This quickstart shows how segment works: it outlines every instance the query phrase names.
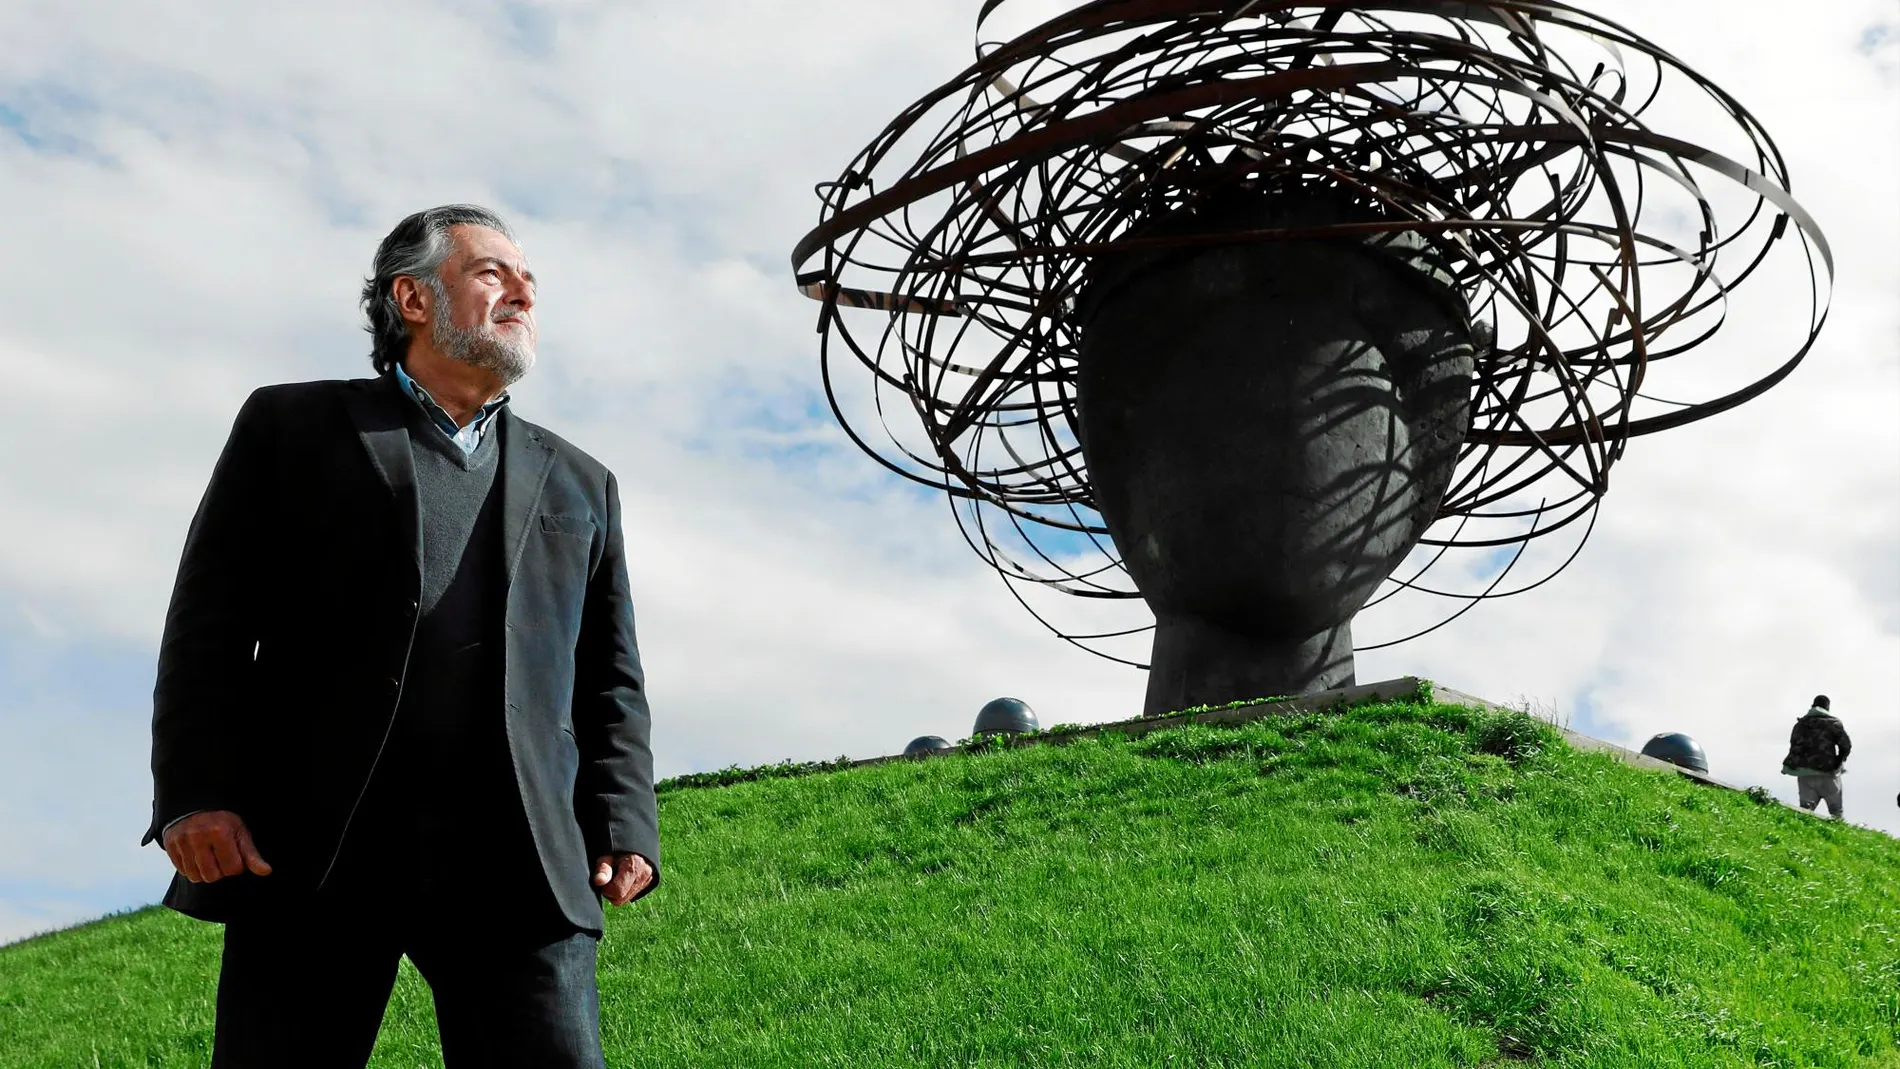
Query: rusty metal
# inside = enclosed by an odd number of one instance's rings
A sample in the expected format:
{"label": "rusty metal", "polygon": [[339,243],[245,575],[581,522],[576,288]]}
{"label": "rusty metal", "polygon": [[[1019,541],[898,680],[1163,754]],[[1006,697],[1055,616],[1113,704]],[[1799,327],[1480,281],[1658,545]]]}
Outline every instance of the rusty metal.
{"label": "rusty metal", "polygon": [[[818,186],[822,218],[792,255],[798,287],[818,302],[824,389],[851,440],[894,472],[949,493],[967,540],[1017,593],[1042,588],[1098,599],[1137,600],[1099,515],[1076,436],[1074,304],[1090,257],[1156,240],[1130,237],[1142,222],[1233,187],[1335,186],[1379,207],[1390,221],[1316,230],[1216,234],[1214,242],[1258,242],[1404,230],[1426,235],[1453,266],[1476,330],[1493,341],[1479,356],[1469,435],[1422,560],[1373,600],[1414,589],[1464,603],[1436,628],[1482,600],[1539,586],[1574,558],[1629,441],[1731,409],[1781,382],[1809,352],[1825,318],[1833,268],[1826,238],[1790,194],[1786,164],[1766,132],[1738,102],[1659,47],[1621,26],[1559,2],[1273,3],[1196,0],[1096,0],[999,44],[979,45],[977,62],[905,110],[832,182]],[[1759,347],[1728,324],[1733,289],[1757,275],[1806,312],[1769,368],[1740,382],[1709,384],[1738,349]],[[1453,552],[1512,550],[1510,561],[1469,593],[1422,581]],[[1576,548],[1536,581],[1503,590],[1527,543],[1583,522]],[[1116,660],[1103,644],[1145,626],[1075,635],[1037,615],[1062,637]],[[876,413],[884,441],[861,434],[855,409]],[[871,373],[868,382],[839,380],[843,354]],[[1007,0],[987,0],[977,18],[980,36]],[[1661,379],[1693,392],[1694,400],[1656,396]],[[1665,114],[1676,133],[1651,128]]]}

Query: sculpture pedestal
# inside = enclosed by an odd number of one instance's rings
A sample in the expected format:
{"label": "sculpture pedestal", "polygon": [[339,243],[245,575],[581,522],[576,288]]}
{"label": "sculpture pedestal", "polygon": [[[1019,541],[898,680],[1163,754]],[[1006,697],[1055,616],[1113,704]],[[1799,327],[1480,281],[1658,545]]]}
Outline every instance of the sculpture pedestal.
{"label": "sculpture pedestal", "polygon": [[1158,617],[1143,715],[1152,716],[1194,706],[1299,694],[1354,685],[1355,679],[1350,623],[1342,624],[1302,641],[1289,642],[1269,640],[1233,631],[1205,620],[1188,617]]}

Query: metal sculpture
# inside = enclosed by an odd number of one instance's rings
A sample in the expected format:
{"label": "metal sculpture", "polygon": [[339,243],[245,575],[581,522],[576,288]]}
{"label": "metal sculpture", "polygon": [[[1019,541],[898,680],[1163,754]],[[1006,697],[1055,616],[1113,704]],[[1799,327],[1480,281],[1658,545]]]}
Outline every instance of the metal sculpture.
{"label": "metal sculpture", "polygon": [[[897,473],[948,492],[966,537],[1020,599],[1039,588],[1109,601],[1146,598],[1157,619],[1148,710],[1350,683],[1352,615],[1406,589],[1462,601],[1436,628],[1484,599],[1536,587],[1576,556],[1628,441],[1729,410],[1781,382],[1809,351],[1825,317],[1832,258],[1817,225],[1790,196],[1786,165],[1766,133],[1735,100],[1630,30],[1557,1],[1322,3],[1096,0],[979,52],[975,64],[901,113],[821,195],[821,221],[792,254],[799,287],[818,301],[825,390],[852,441]],[[1728,362],[1684,360],[1732,338],[1730,291],[1752,276],[1801,290],[1807,313],[1766,370],[1722,383]],[[1508,555],[1469,593],[1422,581],[1426,572],[1461,551]],[[1582,535],[1543,577],[1504,588],[1530,542],[1567,528]],[[1036,614],[1063,638],[1114,659],[1106,644],[1147,627],[1070,634]],[[1663,114],[1694,128],[1701,145],[1652,127]],[[887,444],[862,433],[852,411],[874,412]],[[843,380],[833,364],[848,352],[871,376]],[[1663,378],[1700,399],[1658,395]],[[978,34],[1006,0],[986,0]]]}

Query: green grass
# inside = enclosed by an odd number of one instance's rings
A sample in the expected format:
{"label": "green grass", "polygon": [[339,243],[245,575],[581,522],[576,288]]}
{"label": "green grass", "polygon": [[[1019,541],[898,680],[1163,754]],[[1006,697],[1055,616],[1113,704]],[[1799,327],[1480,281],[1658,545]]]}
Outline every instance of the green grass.
{"label": "green grass", "polygon": [[[1900,1067],[1900,841],[1566,748],[1529,717],[1401,702],[1224,728],[1200,727],[988,752],[663,793],[667,885],[649,901],[611,915],[601,959],[605,1038],[612,1066],[1231,1066]],[[218,930],[148,910],[0,949],[0,1067],[197,1066],[206,1060]],[[406,966],[373,1065],[439,1065],[426,989]]]}

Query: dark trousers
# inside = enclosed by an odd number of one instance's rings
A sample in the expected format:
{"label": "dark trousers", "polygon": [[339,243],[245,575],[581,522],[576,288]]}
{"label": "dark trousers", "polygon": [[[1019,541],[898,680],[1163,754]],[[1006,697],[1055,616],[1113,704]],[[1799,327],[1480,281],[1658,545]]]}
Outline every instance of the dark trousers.
{"label": "dark trousers", "polygon": [[217,1000],[217,1027],[213,1069],[268,1067],[354,1069],[368,1062],[402,956],[408,955],[432,990],[447,1068],[603,1069],[595,972],[597,936],[570,928],[497,934],[502,912],[445,907],[440,903],[403,902],[375,913],[324,901],[269,917],[234,921],[227,925]]}
{"label": "dark trousers", "polygon": [[596,978],[597,932],[579,931],[565,919],[546,884],[524,816],[508,792],[463,790],[455,799],[475,828],[480,850],[430,848],[446,834],[428,821],[431,809],[397,787],[418,780],[395,761],[366,794],[355,832],[347,839],[322,890],[300,903],[227,923],[218,995],[214,1069],[360,1069],[371,1054],[402,955],[408,956],[432,990],[446,1069],[603,1069]]}

